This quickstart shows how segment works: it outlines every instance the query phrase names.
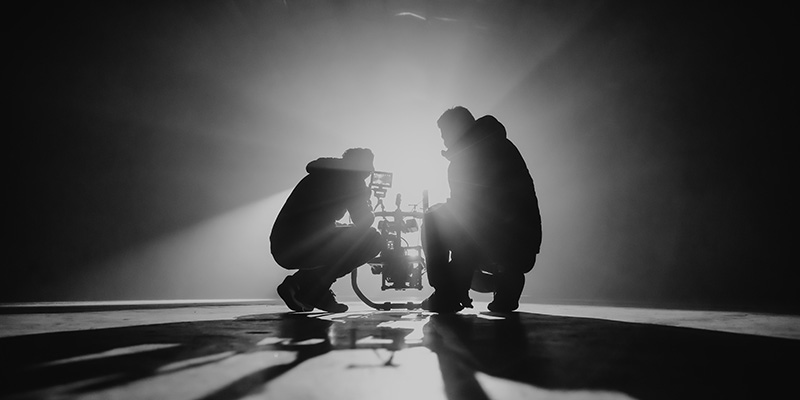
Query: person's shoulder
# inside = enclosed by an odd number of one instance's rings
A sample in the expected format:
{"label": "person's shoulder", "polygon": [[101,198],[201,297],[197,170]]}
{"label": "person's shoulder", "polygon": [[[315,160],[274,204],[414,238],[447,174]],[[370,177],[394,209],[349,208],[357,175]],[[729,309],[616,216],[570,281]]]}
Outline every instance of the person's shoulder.
{"label": "person's shoulder", "polygon": [[337,158],[327,157],[321,157],[310,162],[306,165],[306,169],[307,173],[311,174],[318,173],[322,173],[336,170],[340,169],[341,160]]}

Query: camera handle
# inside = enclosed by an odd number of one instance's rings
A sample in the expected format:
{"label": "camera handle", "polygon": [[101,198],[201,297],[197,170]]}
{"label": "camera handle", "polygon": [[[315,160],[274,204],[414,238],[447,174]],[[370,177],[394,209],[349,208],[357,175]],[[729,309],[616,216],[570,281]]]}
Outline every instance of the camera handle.
{"label": "camera handle", "polygon": [[[402,250],[402,230],[401,225],[404,220],[409,217],[417,219],[422,219],[429,206],[428,201],[428,191],[424,189],[422,204],[423,211],[410,211],[401,211],[402,196],[398,193],[395,199],[396,209],[393,211],[386,211],[382,200],[385,196],[385,191],[375,193],[378,201],[374,209],[378,209],[380,206],[380,211],[375,212],[375,217],[381,217],[386,221],[387,227],[381,232],[382,236],[386,233],[390,233],[391,246],[394,250]],[[354,291],[359,298],[367,305],[378,310],[405,309],[411,310],[421,308],[421,303],[408,302],[404,303],[394,303],[390,302],[378,303],[372,301],[362,292],[358,285],[357,278],[358,267],[351,271],[351,283]],[[425,269],[425,264],[423,259],[420,254],[415,261],[421,265],[420,271]],[[392,262],[388,260],[384,261],[380,256],[375,258],[380,260],[381,263]]]}

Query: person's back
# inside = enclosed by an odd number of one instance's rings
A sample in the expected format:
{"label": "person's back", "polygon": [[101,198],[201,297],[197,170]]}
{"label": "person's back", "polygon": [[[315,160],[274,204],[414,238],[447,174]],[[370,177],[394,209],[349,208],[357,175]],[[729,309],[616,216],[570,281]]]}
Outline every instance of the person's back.
{"label": "person's back", "polygon": [[369,190],[364,183],[363,173],[355,172],[343,169],[342,160],[334,158],[320,158],[309,163],[306,168],[308,174],[298,184],[291,193],[276,219],[271,235],[272,246],[280,252],[292,243],[303,248],[300,252],[313,250],[320,238],[324,237],[324,233],[333,230],[340,219],[349,211],[353,218],[368,218],[371,211],[369,204]]}
{"label": "person's back", "polygon": [[503,256],[509,251],[533,250],[538,253],[541,240],[541,219],[533,180],[522,156],[515,145],[508,139],[503,125],[492,116],[486,116],[477,120],[465,137],[463,148],[456,147],[456,151],[445,153],[449,160],[448,176],[451,192],[448,202],[462,221],[469,227],[478,240],[485,243],[486,250],[494,258]]}

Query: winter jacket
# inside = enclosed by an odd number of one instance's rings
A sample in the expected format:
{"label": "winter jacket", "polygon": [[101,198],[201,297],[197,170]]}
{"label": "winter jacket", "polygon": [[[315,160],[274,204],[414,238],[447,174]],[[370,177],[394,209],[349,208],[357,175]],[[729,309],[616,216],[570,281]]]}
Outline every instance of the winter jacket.
{"label": "winter jacket", "polygon": [[469,235],[480,244],[485,243],[498,252],[528,250],[539,254],[542,238],[541,218],[533,180],[525,162],[516,146],[508,139],[505,127],[494,116],[484,116],[476,121],[460,140],[442,154],[451,162],[448,168],[448,179],[451,192],[447,204]]}
{"label": "winter jacket", "polygon": [[312,246],[316,240],[324,240],[326,233],[335,229],[337,223],[348,211],[354,224],[359,227],[366,228],[372,224],[374,217],[369,201],[370,197],[370,189],[365,185],[366,171],[352,171],[341,158],[320,158],[309,163],[306,168],[307,174],[293,190],[277,217],[270,236],[274,248],[281,248],[301,243]]}

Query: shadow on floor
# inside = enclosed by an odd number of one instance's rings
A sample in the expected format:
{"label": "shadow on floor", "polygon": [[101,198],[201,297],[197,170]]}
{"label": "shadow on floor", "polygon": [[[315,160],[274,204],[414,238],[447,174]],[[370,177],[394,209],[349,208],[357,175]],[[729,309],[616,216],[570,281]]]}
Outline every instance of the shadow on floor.
{"label": "shadow on floor", "polygon": [[246,316],[235,320],[189,322],[42,334],[0,338],[0,374],[4,383],[0,389],[0,397],[15,395],[37,398],[60,394],[89,393],[160,375],[212,364],[237,355],[274,351],[295,352],[293,361],[271,365],[246,374],[201,397],[205,400],[237,399],[255,391],[282,374],[312,358],[337,350],[370,348],[384,352],[384,366],[391,366],[394,352],[410,347],[425,346],[437,355],[448,399],[488,399],[476,378],[475,371],[545,389],[610,390],[641,399],[710,398],[771,398],[790,390],[800,351],[800,341],[672,327],[524,313],[505,315],[436,315],[398,311],[345,314],[267,314]]}
{"label": "shadow on floor", "polygon": [[796,341],[654,325],[627,323],[592,319],[517,313],[503,320],[490,321],[472,316],[432,316],[426,328],[426,345],[439,356],[440,368],[445,378],[445,388],[450,399],[476,399],[487,398],[475,380],[475,371],[547,389],[585,389],[621,392],[640,399],[735,398],[776,398],[790,388],[794,361],[800,354],[800,342]]}

